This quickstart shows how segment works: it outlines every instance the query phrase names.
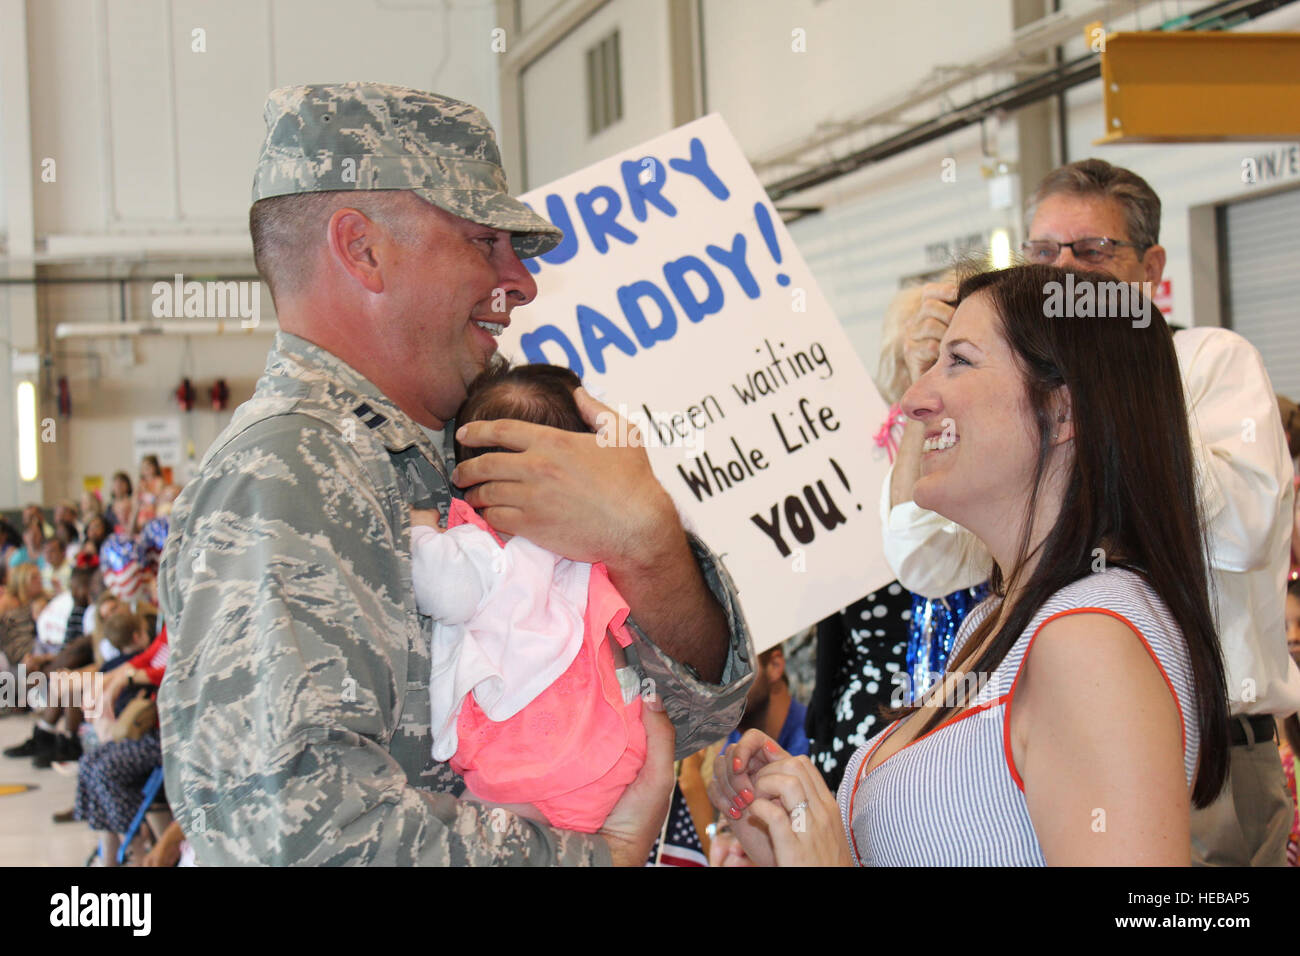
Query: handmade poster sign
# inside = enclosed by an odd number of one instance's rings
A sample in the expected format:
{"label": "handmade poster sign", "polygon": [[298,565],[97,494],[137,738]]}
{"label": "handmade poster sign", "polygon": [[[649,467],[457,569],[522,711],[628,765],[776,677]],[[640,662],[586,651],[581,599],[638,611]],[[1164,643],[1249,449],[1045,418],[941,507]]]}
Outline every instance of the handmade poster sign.
{"label": "handmade poster sign", "polygon": [[525,260],[540,289],[535,303],[515,310],[500,347],[513,360],[567,365],[581,376],[587,388],[641,429],[656,473],[694,529],[722,559],[735,581],[758,650],[770,647],[892,579],[883,557],[878,502],[888,458],[872,441],[887,409],[738,145],[720,117],[713,114],[520,197],[565,231],[565,242],[543,257]]}

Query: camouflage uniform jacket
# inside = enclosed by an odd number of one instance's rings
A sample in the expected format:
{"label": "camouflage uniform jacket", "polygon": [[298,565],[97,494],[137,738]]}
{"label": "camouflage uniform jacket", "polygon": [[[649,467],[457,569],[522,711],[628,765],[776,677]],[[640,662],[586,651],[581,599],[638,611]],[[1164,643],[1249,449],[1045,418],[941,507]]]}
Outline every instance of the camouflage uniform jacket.
{"label": "camouflage uniform jacket", "polygon": [[[171,659],[159,697],[166,786],[175,813],[202,864],[603,864],[610,860],[602,838],[544,827],[499,809],[457,799],[465,784],[448,766],[432,760],[428,688],[432,618],[418,614],[412,589],[408,505],[446,508],[453,490],[440,454],[424,431],[348,364],[302,338],[280,332],[253,397],[241,406],[175,504],[160,573],[160,598],[171,640]],[[702,544],[691,538],[691,547],[731,624],[730,645],[720,685],[707,684],[659,651],[636,627],[633,660],[658,689],[676,729],[679,757],[725,735],[737,724],[752,674],[752,645],[729,577]]]}

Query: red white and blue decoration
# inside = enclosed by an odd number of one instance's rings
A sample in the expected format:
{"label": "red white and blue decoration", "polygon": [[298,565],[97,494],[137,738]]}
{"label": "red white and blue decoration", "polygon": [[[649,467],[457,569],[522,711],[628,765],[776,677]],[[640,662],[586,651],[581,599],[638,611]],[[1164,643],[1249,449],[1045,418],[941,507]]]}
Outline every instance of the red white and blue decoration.
{"label": "red white and blue decoration", "polygon": [[134,600],[144,589],[146,572],[140,563],[137,544],[129,536],[115,532],[106,539],[100,549],[100,566],[105,585],[113,595],[124,601]]}

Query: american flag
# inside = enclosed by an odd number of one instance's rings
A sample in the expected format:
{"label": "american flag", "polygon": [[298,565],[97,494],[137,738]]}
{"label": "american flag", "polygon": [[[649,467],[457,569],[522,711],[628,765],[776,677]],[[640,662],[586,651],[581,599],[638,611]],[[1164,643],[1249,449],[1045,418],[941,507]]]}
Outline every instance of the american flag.
{"label": "american flag", "polygon": [[665,832],[662,841],[662,851],[657,839],[645,866],[708,867],[708,861],[679,785],[675,784]]}
{"label": "american flag", "polygon": [[168,517],[159,517],[153,519],[146,524],[139,534],[138,553],[138,559],[143,566],[151,571],[156,571],[161,553],[164,548],[169,526]]}
{"label": "american flag", "polygon": [[105,585],[112,594],[124,601],[131,601],[143,590],[145,573],[139,561],[135,542],[125,534],[114,533],[105,540],[100,550],[100,566]]}

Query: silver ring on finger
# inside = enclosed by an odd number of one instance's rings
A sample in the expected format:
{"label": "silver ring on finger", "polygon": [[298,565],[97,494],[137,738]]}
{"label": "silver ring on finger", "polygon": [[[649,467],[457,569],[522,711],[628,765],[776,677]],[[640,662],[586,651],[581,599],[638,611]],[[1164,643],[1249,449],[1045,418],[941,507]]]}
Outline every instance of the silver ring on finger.
{"label": "silver ring on finger", "polygon": [[808,808],[809,805],[807,801],[800,801],[789,811],[789,815],[793,817],[797,813]]}

